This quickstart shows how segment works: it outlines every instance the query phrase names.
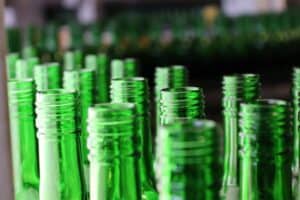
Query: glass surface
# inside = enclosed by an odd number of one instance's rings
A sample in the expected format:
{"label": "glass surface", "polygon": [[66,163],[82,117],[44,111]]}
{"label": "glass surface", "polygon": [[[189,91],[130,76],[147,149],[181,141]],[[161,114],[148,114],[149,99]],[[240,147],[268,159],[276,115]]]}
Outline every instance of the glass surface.
{"label": "glass surface", "polygon": [[292,199],[292,178],[291,167],[292,155],[290,150],[291,138],[289,122],[289,107],[287,102],[279,100],[261,100],[251,103],[245,103],[241,104],[240,118],[240,127],[241,131],[240,140],[241,149],[240,150],[240,200],[259,200],[263,199],[278,200],[285,200]]}
{"label": "glass surface", "polygon": [[113,103],[109,104],[99,104],[89,109],[88,122],[88,129],[89,133],[88,142],[90,166],[90,200],[118,200],[122,199],[139,200],[141,199],[141,189],[139,173],[138,160],[141,153],[136,142],[138,137],[135,125],[135,108],[133,104],[128,104]]}
{"label": "glass surface", "polygon": [[148,82],[145,78],[135,77],[133,78],[117,79],[113,79],[111,85],[111,96],[112,102],[119,103],[131,103],[135,104],[137,113],[136,120],[136,127],[140,143],[139,145],[139,149],[142,153],[142,154],[139,160],[139,165],[140,175],[142,187],[142,191],[143,199],[157,199],[157,193],[154,188],[153,156],[152,155],[152,137],[150,127],[150,113],[149,108],[150,104],[149,99],[149,91]]}
{"label": "glass surface", "polygon": [[34,83],[32,79],[23,79],[21,80],[9,80],[8,85],[9,113],[10,119],[10,131],[12,154],[14,186],[15,200],[38,200],[39,180],[39,176],[37,143],[35,123],[34,104],[35,96]]}
{"label": "glass surface", "polygon": [[156,139],[156,167],[157,185],[159,192],[159,200],[172,200],[176,199],[185,200],[197,199],[206,200],[214,200],[218,199],[218,193],[219,189],[218,182],[220,178],[218,168],[218,148],[217,127],[215,122],[207,120],[191,120],[187,121],[176,121],[175,123],[164,126],[160,128],[158,136]]}
{"label": "glass surface", "polygon": [[223,115],[224,119],[225,141],[224,152],[225,150],[224,169],[222,195],[227,196],[230,198],[238,199],[238,193],[234,192],[236,196],[229,195],[226,193],[231,193],[231,190],[236,191],[239,186],[239,171],[240,173],[239,164],[238,154],[239,134],[239,130],[238,126],[239,122],[239,104],[242,102],[252,102],[259,98],[260,84],[260,79],[259,75],[253,74],[236,74],[238,75],[223,76]]}
{"label": "glass surface", "polygon": [[76,123],[76,94],[61,89],[59,90],[49,90],[46,92],[37,92],[36,109],[37,116],[36,123],[38,130],[40,168],[40,200],[68,200],[66,199],[78,200],[87,199],[86,194],[82,168],[79,133]]}

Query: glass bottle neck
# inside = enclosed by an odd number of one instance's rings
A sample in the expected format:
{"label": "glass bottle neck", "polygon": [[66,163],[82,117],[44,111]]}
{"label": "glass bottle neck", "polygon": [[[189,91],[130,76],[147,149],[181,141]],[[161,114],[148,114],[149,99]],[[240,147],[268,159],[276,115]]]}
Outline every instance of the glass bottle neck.
{"label": "glass bottle neck", "polygon": [[66,135],[63,135],[59,137],[55,136],[51,137],[43,135],[39,135],[39,148],[40,170],[40,200],[66,200],[64,199],[80,200],[84,199],[85,194],[83,176],[81,166],[79,143],[79,137],[74,134],[70,134]]}

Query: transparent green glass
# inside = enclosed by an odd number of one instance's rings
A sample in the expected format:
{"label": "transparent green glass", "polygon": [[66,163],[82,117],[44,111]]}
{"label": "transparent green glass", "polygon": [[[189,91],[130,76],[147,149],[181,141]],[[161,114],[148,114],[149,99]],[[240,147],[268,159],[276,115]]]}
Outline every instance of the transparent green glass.
{"label": "transparent green glass", "polygon": [[97,57],[98,66],[96,70],[96,94],[97,96],[96,101],[99,103],[104,103],[109,102],[109,91],[110,77],[109,58],[106,54],[99,54]]}
{"label": "transparent green glass", "polygon": [[219,177],[218,170],[218,148],[218,133],[216,123],[209,120],[189,120],[185,121],[176,121],[175,123],[163,126],[159,129],[159,135],[156,139],[156,167],[157,185],[159,192],[159,200],[172,200],[176,199],[185,200],[217,200],[219,187],[217,181]]}
{"label": "transparent green glass", "polygon": [[261,100],[251,103],[242,103],[240,113],[240,151],[240,200],[259,200],[263,199],[274,200],[287,200],[292,199],[292,173],[291,169],[292,155],[291,148],[292,136],[290,130],[289,115],[290,115],[288,102],[279,100]]}
{"label": "transparent green glass", "polygon": [[149,89],[148,82],[145,78],[139,77],[135,77],[133,78],[117,79],[113,79],[111,85],[111,98],[112,102],[117,103],[132,103],[136,105],[137,130],[140,142],[139,148],[142,154],[139,160],[139,166],[142,189],[143,199],[157,199],[157,193],[154,188],[155,188],[154,180],[152,148],[152,138],[150,124],[150,112],[149,108],[150,104],[149,99]]}
{"label": "transparent green glass", "polygon": [[109,64],[109,59],[107,55],[105,54],[99,54],[98,56],[96,55],[90,55],[86,56],[85,60],[85,64],[86,68],[90,68],[95,70],[95,82],[96,86],[95,90],[96,94],[96,102],[98,103],[102,103],[109,102],[109,88],[110,78],[109,67],[108,62]]}
{"label": "transparent green glass", "polygon": [[16,62],[17,62],[19,58],[20,60],[20,55],[17,53],[11,53],[7,55],[6,58],[7,75],[8,79],[12,79],[16,78]]}
{"label": "transparent green glass", "polygon": [[197,119],[205,117],[204,108],[204,100],[203,89],[196,87],[184,87],[180,88],[170,88],[161,90],[160,107],[160,125],[164,125],[172,123],[178,120]]}
{"label": "transparent green glass", "polygon": [[239,110],[239,106],[241,102],[252,102],[259,98],[260,94],[260,79],[259,75],[253,74],[241,74],[239,75],[224,76],[223,81],[223,107],[224,125],[225,133],[224,140],[225,138],[224,154],[225,152],[224,161],[224,169],[222,193],[225,199],[233,200],[238,199],[239,187],[239,173],[238,150],[238,142],[239,144],[238,135],[239,130],[238,127],[239,115],[238,117]]}
{"label": "transparent green glass", "polygon": [[36,100],[36,109],[37,117],[36,122],[39,145],[40,177],[40,196],[39,200],[80,200],[87,199],[86,195],[83,171],[82,167],[80,145],[80,136],[78,128],[76,124],[76,117],[77,113],[76,108],[76,94],[62,89],[55,89],[37,93]]}
{"label": "transparent green glass", "polygon": [[181,65],[175,65],[171,67],[170,71],[171,75],[171,79],[170,86],[172,88],[176,88],[183,87],[188,85],[188,71],[186,67]]}
{"label": "transparent green glass", "polygon": [[68,91],[77,93],[77,101],[78,121],[77,121],[80,132],[81,148],[82,158],[86,183],[88,184],[89,172],[88,152],[87,145],[87,136],[88,138],[87,126],[88,108],[93,105],[94,101],[94,70],[90,69],[81,69],[83,70],[71,71],[64,71],[63,84],[64,89]]}
{"label": "transparent green glass", "polygon": [[90,166],[90,200],[141,200],[141,188],[139,174],[138,160],[141,153],[137,145],[138,137],[136,130],[136,112],[133,104],[104,103],[106,104],[99,104],[89,109],[88,122],[88,133],[89,131],[88,143]]}
{"label": "transparent green glass", "polygon": [[89,54],[91,55],[87,55],[85,58],[85,68],[87,68],[95,70],[97,69],[97,63],[98,65],[97,59],[97,55]]}
{"label": "transparent green glass", "polygon": [[300,198],[300,129],[299,131],[300,124],[300,120],[299,122],[300,116],[300,70],[299,68],[295,68],[294,67],[292,85],[293,83],[292,90],[292,98],[293,118],[293,141],[294,145],[293,150],[293,162],[292,166],[293,178],[293,190],[294,198],[296,199]]}
{"label": "transparent green glass", "polygon": [[160,94],[162,89],[169,88],[170,76],[170,69],[167,67],[156,67],[155,72],[155,107],[156,113],[155,111],[156,125],[156,133],[158,130],[159,125],[160,127],[160,110],[159,106],[160,98]]}
{"label": "transparent green glass", "polygon": [[125,69],[123,60],[117,59],[115,59],[111,61],[111,79],[125,78]]}
{"label": "transparent green glass", "polygon": [[64,70],[77,70],[82,68],[83,60],[83,53],[79,50],[75,50],[77,51],[69,51],[64,54]]}
{"label": "transparent green glass", "polygon": [[32,46],[27,46],[22,49],[22,55],[24,59],[25,57],[25,59],[38,56],[38,52],[36,48]]}
{"label": "transparent green glass", "polygon": [[38,155],[37,148],[37,140],[36,135],[34,107],[35,96],[34,81],[31,79],[21,79],[19,80],[11,79],[8,83],[9,115],[10,113],[10,126],[11,142],[12,154],[13,170],[14,186],[15,200],[38,200],[39,182]]}
{"label": "transparent green glass", "polygon": [[60,65],[57,63],[46,63],[48,64],[38,65],[34,68],[34,77],[37,91],[43,91],[51,89],[58,89],[62,87],[62,73]]}
{"label": "transparent green glass", "polygon": [[137,77],[139,74],[138,64],[136,59],[132,58],[127,58],[126,60],[125,58],[124,65],[126,73],[126,77],[130,78],[131,77]]}
{"label": "transparent green glass", "polygon": [[156,117],[156,125],[157,131],[160,124],[160,115],[161,117],[160,108],[161,89],[172,88],[178,88],[187,86],[188,80],[188,71],[186,67],[182,66],[174,66],[172,67],[157,67],[155,70],[155,97]]}
{"label": "transparent green glass", "polygon": [[24,59],[26,60],[20,59],[16,62],[16,77],[17,79],[21,79],[34,78],[34,69],[39,63],[39,59],[36,57],[30,57],[32,58]]}

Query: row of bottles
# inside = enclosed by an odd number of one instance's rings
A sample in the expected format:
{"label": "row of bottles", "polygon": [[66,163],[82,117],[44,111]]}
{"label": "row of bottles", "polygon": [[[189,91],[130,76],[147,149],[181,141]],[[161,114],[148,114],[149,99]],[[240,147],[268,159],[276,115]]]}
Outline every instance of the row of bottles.
{"label": "row of bottles", "polygon": [[[84,52],[93,53],[100,51],[109,53],[115,56],[141,55],[160,58],[162,54],[165,60],[168,56],[189,57],[197,55],[205,59],[217,56],[231,57],[232,55],[241,56],[245,56],[250,52],[258,54],[265,51],[275,52],[280,51],[283,44],[293,47],[292,42],[299,42],[300,35],[299,26],[299,14],[298,10],[289,10],[280,14],[268,14],[256,16],[245,16],[234,18],[229,18],[217,12],[213,15],[199,9],[194,10],[178,12],[131,13],[133,12],[121,13],[113,17],[109,17],[88,26],[81,25],[73,19],[66,21],[56,21],[51,23],[47,23],[44,27],[31,26],[22,31],[17,28],[7,30],[8,40],[8,45],[10,52],[20,51],[23,46],[27,47],[21,52],[25,55],[33,53],[37,53],[41,59],[48,61],[58,60],[65,50],[82,48]],[[232,48],[228,53],[228,46]]]}
{"label": "row of bottles", "polygon": [[27,57],[14,53],[7,55],[8,87],[15,197],[18,200],[67,200],[71,199],[112,200],[149,200],[194,199],[213,200],[218,199],[239,200],[287,200],[299,198],[299,179],[298,102],[299,68],[295,69],[293,75],[292,104],[294,116],[292,121],[289,102],[281,100],[261,99],[261,81],[258,74],[240,74],[223,77],[224,152],[222,156],[221,146],[222,128],[216,122],[206,119],[204,88],[190,85],[188,69],[181,65],[156,67],[153,92],[154,96],[155,114],[151,108],[151,90],[147,78],[140,76],[140,67],[136,59],[112,59],[105,54],[93,54],[85,55],[78,50],[65,52],[62,62],[44,62],[36,55]]}

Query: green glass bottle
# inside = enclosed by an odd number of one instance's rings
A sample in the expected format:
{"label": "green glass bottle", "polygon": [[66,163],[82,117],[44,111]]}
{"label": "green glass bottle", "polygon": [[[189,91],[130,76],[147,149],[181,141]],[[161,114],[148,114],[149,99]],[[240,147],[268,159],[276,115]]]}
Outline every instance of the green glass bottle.
{"label": "green glass bottle", "polygon": [[208,120],[188,120],[186,121],[178,121],[175,123],[164,126],[159,129],[159,137],[156,138],[156,167],[157,185],[159,192],[159,200],[172,200],[176,199],[185,200],[194,200],[198,199],[205,200],[218,200],[218,187],[217,182],[219,174],[216,172],[218,168],[218,143],[217,139],[218,135],[217,127],[215,122]]}
{"label": "green glass bottle", "polygon": [[97,102],[100,103],[105,103],[110,101],[109,96],[110,75],[109,62],[109,57],[105,54],[99,54],[98,57],[98,66],[96,70],[96,88]]}
{"label": "green glass bottle", "polygon": [[60,89],[54,89],[37,93],[36,102],[36,111],[37,115],[36,122],[38,132],[37,132],[39,144],[40,178],[40,183],[39,190],[40,196],[39,200],[64,200],[68,199],[77,200],[81,200],[86,199],[86,194],[84,190],[84,182],[82,166],[80,155],[80,142],[78,129],[76,123],[76,94]]}
{"label": "green glass bottle", "polygon": [[89,109],[88,120],[88,133],[89,131],[88,143],[90,166],[90,200],[118,200],[122,199],[127,200],[141,200],[141,188],[139,175],[138,160],[141,153],[137,145],[138,137],[136,130],[136,114],[134,104],[129,104],[105,103],[103,104],[99,104]]}
{"label": "green glass bottle", "polygon": [[139,160],[139,166],[142,190],[143,199],[147,200],[153,199],[157,199],[157,193],[154,188],[155,188],[154,183],[153,160],[152,152],[152,140],[150,124],[150,113],[149,108],[150,104],[149,99],[149,89],[148,82],[145,78],[137,77],[132,78],[118,79],[113,79],[111,85],[111,98],[112,102],[117,103],[132,103],[136,105],[137,130],[140,142],[139,148],[142,154]]}
{"label": "green glass bottle", "polygon": [[240,200],[260,200],[264,199],[273,200],[287,200],[292,199],[292,174],[291,170],[292,154],[290,127],[289,106],[287,102],[279,100],[261,100],[251,103],[242,103],[240,111],[240,146],[240,173]]}
{"label": "green glass bottle", "polygon": [[97,55],[91,54],[86,56],[85,57],[85,66],[83,67],[95,70],[97,69],[98,62],[97,59]]}
{"label": "green glass bottle", "polygon": [[171,88],[178,88],[187,86],[188,80],[188,71],[186,67],[182,66],[174,66],[172,67],[157,67],[155,70],[155,97],[156,117],[156,126],[157,130],[160,125],[160,110],[159,106],[160,102],[160,97],[161,91],[162,89]]}
{"label": "green glass bottle", "polygon": [[139,75],[139,71],[138,67],[137,60],[133,58],[127,58],[126,60],[125,58],[124,65],[126,73],[126,75],[125,76],[129,78],[132,77],[137,77]]}
{"label": "green glass bottle", "polygon": [[225,76],[223,79],[223,111],[225,131],[225,146],[224,169],[223,184],[221,194],[225,199],[232,200],[239,199],[239,173],[238,150],[238,142],[239,144],[238,135],[238,122],[239,104],[242,102],[252,102],[259,98],[260,94],[260,79],[259,75],[253,74],[243,74],[239,75]]}
{"label": "green glass bottle", "polygon": [[171,67],[170,75],[171,77],[170,87],[172,88],[176,88],[183,87],[188,85],[188,71],[186,67],[181,65],[175,65]]}
{"label": "green glass bottle", "polygon": [[75,50],[77,51],[69,51],[64,54],[64,70],[77,70],[82,68],[83,60],[83,53],[79,50]]}
{"label": "green glass bottle", "polygon": [[16,77],[16,65],[17,61],[21,58],[20,57],[18,53],[11,53],[7,55],[6,58],[7,75],[7,78],[10,79],[15,79]]}
{"label": "green glass bottle", "polygon": [[29,58],[38,56],[38,53],[36,48],[32,46],[27,46],[23,48],[22,53],[23,58]]}
{"label": "green glass bottle", "polygon": [[85,67],[87,68],[91,68],[95,70],[95,74],[96,94],[96,102],[99,103],[104,103],[109,102],[109,86],[110,78],[109,67],[108,63],[109,59],[107,55],[105,54],[99,54],[98,56],[96,55],[90,55],[86,56],[85,61]]}
{"label": "green glass bottle", "polygon": [[197,87],[184,87],[180,88],[169,88],[161,90],[160,107],[160,125],[164,125],[172,123],[177,120],[197,119],[205,117],[204,108],[204,97],[202,89]]}
{"label": "green glass bottle", "polygon": [[294,145],[293,150],[293,162],[292,166],[293,178],[293,191],[294,199],[296,199],[300,198],[300,145],[300,129],[299,131],[300,124],[300,120],[299,122],[300,116],[300,69],[298,68],[294,68],[293,74],[293,78],[292,83],[293,81],[292,92],[292,98],[293,118],[293,141]]}
{"label": "green glass bottle", "polygon": [[15,200],[38,200],[39,182],[38,158],[35,122],[34,106],[35,96],[34,81],[31,79],[22,79],[18,80],[12,79],[8,81],[8,96],[9,102],[10,124],[11,143],[13,168],[14,186]]}
{"label": "green glass bottle", "polygon": [[115,59],[111,61],[111,79],[125,78],[125,69],[123,60],[117,59]]}
{"label": "green glass bottle", "polygon": [[34,69],[39,63],[39,59],[36,57],[30,57],[32,58],[24,59],[19,59],[16,63],[16,77],[17,79],[21,79],[34,78]]}
{"label": "green glass bottle", "polygon": [[39,91],[45,91],[51,89],[58,89],[62,87],[62,75],[61,68],[58,63],[46,63],[48,64],[38,65],[34,68],[34,77],[36,85],[36,90]]}
{"label": "green glass bottle", "polygon": [[88,185],[89,171],[89,164],[87,156],[88,155],[87,142],[88,133],[87,130],[87,125],[88,109],[94,102],[94,70],[90,69],[83,69],[78,71],[64,71],[63,82],[63,87],[68,91],[73,92],[77,92],[78,98],[78,124],[80,132],[81,149],[83,165],[84,169],[85,181]]}

